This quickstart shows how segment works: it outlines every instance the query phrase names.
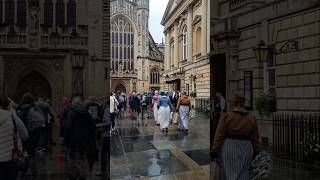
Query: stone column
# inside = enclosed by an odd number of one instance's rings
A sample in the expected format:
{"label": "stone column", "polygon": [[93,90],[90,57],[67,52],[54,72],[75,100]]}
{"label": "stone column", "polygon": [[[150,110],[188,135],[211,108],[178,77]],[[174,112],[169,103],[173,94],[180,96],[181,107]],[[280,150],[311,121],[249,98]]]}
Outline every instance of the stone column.
{"label": "stone column", "polygon": [[202,0],[202,4],[201,11],[202,9],[201,15],[202,13],[201,18],[201,55],[203,56],[207,54],[207,42],[209,41],[207,37],[208,37],[207,34],[208,30],[207,25],[207,17],[208,19],[207,11],[208,5],[207,0]]}
{"label": "stone column", "polygon": [[192,34],[193,36],[192,26],[193,16],[192,18],[193,14],[192,16],[193,7],[194,6],[190,5],[187,10],[188,16],[187,15],[187,20],[188,36],[188,62],[192,62],[193,56],[193,38]]}
{"label": "stone column", "polygon": [[178,67],[179,61],[179,57],[178,52],[179,54],[178,48],[179,50],[178,41],[179,32],[178,27],[178,20],[176,20],[174,26],[174,53],[173,64],[175,68]]}

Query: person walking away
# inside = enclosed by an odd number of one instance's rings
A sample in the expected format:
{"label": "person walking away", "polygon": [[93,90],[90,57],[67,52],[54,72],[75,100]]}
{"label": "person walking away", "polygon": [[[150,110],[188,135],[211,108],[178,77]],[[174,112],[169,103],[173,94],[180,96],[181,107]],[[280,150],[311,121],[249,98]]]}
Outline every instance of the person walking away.
{"label": "person walking away", "polygon": [[147,118],[150,119],[148,118],[153,118],[152,113],[153,115],[152,102],[152,95],[150,91],[147,95],[145,100],[147,105],[147,114],[148,114]]}
{"label": "person walking away", "polygon": [[180,119],[178,127],[179,129],[185,131],[183,132],[188,133],[189,125],[189,113],[191,109],[191,102],[187,95],[186,91],[183,91],[182,93],[182,97],[180,97],[177,103],[177,107],[176,111],[180,112],[179,113]]}
{"label": "person walking away", "polygon": [[117,115],[118,111],[117,106],[118,108],[118,104],[119,104],[117,100],[116,101],[115,93],[110,93],[110,114],[111,126],[111,130],[112,132],[115,131],[115,119]]}
{"label": "person walking away", "polygon": [[216,129],[219,122],[219,120],[221,116],[222,113],[226,112],[226,102],[224,98],[220,92],[218,92],[215,94],[214,107],[215,107],[214,112],[214,131],[213,131],[214,133]]}
{"label": "person walking away", "polygon": [[[27,93],[23,95],[22,99],[22,103],[17,109],[17,114],[19,117],[24,123],[27,129],[29,135],[28,138],[25,143],[29,158],[30,158],[30,165],[32,177],[35,179],[38,175],[38,171],[36,159],[36,150],[40,142],[41,129],[45,127],[48,117],[45,116],[41,109],[40,109],[35,105],[33,96],[31,93]],[[22,174],[26,173],[26,171],[25,170]]]}
{"label": "person walking away", "polygon": [[120,90],[119,92],[118,90],[116,97],[117,100],[119,104],[117,108],[118,108],[118,116],[117,114],[118,118],[122,118],[123,116],[124,101],[123,95],[122,97]]}
{"label": "person walking away", "polygon": [[136,94],[136,92],[133,92],[131,98],[130,103],[130,107],[132,111],[132,119],[137,119],[138,113],[140,110],[140,100]]}
{"label": "person walking away", "polygon": [[142,105],[141,116],[144,117],[144,112],[148,113],[147,112],[148,103],[147,100],[148,100],[147,97],[147,93],[144,93],[142,97]]}
{"label": "person walking away", "polygon": [[154,115],[155,123],[156,125],[160,125],[160,122],[158,116],[159,118],[158,110],[157,106],[159,98],[160,98],[159,93],[158,89],[157,91],[156,89],[154,93],[155,93],[155,94],[152,99],[152,103]]}
{"label": "person walking away", "polygon": [[95,124],[89,113],[87,109],[79,97],[75,97],[72,101],[72,105],[67,109],[66,109],[64,125],[65,144],[67,148],[67,157],[68,161],[67,162],[66,169],[67,175],[70,180],[85,180],[87,175],[87,167],[86,158],[88,150],[93,142],[91,141],[95,141],[94,137],[95,131]]}
{"label": "person walking away", "polygon": [[49,103],[45,101],[42,95],[39,95],[39,96],[36,102],[35,103],[36,107],[38,107],[43,113],[46,121],[45,123],[45,127],[41,128],[40,141],[39,151],[46,152],[48,152],[49,140],[50,126],[52,127],[52,124],[51,124],[53,113],[52,115],[51,109]]}
{"label": "person walking away", "polygon": [[22,142],[28,138],[28,133],[26,128],[21,120],[14,112],[10,111],[9,106],[10,103],[7,97],[0,97],[0,154],[0,180],[16,180],[19,173],[19,170],[16,163],[12,157],[14,150],[18,150],[23,153],[23,149]]}
{"label": "person walking away", "polygon": [[226,180],[230,180],[243,179],[245,180],[250,179],[249,171],[250,165],[255,153],[260,151],[259,133],[257,125],[256,118],[247,112],[244,107],[244,98],[237,94],[230,97],[230,106],[231,112],[223,113],[221,117],[215,134],[214,141],[211,154],[216,164],[220,153],[221,157],[222,166]]}
{"label": "person walking away", "polygon": [[123,98],[124,99],[123,106],[124,114],[123,112],[123,116],[126,111],[127,109],[127,104],[128,100],[125,93],[123,92],[122,91],[121,95]]}
{"label": "person walking away", "polygon": [[157,107],[159,110],[159,114],[160,128],[164,133],[164,129],[167,133],[168,132],[168,128],[170,120],[170,114],[171,110],[173,107],[169,98],[163,91],[162,93],[161,91],[159,100],[157,106]]}
{"label": "person walking away", "polygon": [[110,158],[109,160],[110,154],[110,131],[111,127],[110,114],[110,109],[109,104],[110,106],[110,100],[107,100],[106,105],[106,107],[104,111],[103,119],[103,123],[99,124],[96,125],[97,128],[103,128],[102,140],[101,142],[99,154],[100,170],[96,172],[97,177],[98,176],[105,177],[106,179],[110,178],[110,172],[109,174],[110,168],[109,164]]}
{"label": "person walking away", "polygon": [[86,105],[86,107],[88,110],[88,112],[93,120],[96,124],[101,122],[101,115],[100,117],[101,113],[101,107],[100,109],[101,105],[97,102],[97,99],[91,96],[88,99],[88,101]]}
{"label": "person walking away", "polygon": [[[57,114],[58,114],[59,123],[60,129],[59,136],[62,138],[64,138],[64,123],[63,125],[64,119],[63,120],[64,111],[71,105],[67,97],[63,97],[61,101],[59,106],[59,110]],[[63,139],[62,141],[64,141]]]}

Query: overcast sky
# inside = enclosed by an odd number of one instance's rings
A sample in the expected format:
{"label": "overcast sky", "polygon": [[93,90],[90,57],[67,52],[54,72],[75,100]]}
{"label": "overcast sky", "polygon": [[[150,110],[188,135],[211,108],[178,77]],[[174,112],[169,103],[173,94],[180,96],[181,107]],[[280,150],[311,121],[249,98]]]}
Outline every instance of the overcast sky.
{"label": "overcast sky", "polygon": [[150,32],[153,37],[155,42],[157,43],[161,43],[164,36],[163,31],[163,26],[160,24],[165,10],[168,2],[170,0],[150,0],[150,2],[149,27]]}

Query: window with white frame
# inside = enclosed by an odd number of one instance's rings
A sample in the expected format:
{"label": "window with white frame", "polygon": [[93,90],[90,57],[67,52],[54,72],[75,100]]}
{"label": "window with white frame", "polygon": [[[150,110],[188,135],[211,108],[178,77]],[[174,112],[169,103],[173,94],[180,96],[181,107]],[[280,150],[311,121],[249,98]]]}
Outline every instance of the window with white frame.
{"label": "window with white frame", "polygon": [[273,94],[275,93],[276,81],[275,69],[276,69],[275,61],[273,55],[274,54],[270,54],[268,58],[267,59],[267,66],[266,71],[267,75],[266,80],[267,78],[267,86],[268,94]]}
{"label": "window with white frame", "polygon": [[183,38],[182,36],[183,40],[182,38],[183,43],[182,41],[183,45],[183,61],[187,61],[188,57],[188,37],[187,32],[188,34],[187,26],[184,26],[183,31]]}

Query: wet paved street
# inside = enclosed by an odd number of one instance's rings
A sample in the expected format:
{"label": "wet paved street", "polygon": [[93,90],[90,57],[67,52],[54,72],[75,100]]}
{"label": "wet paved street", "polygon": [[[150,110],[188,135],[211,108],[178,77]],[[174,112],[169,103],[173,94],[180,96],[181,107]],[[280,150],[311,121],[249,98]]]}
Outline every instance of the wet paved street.
{"label": "wet paved street", "polygon": [[[145,118],[138,121],[127,118],[117,120],[118,124],[118,128],[111,138],[111,158],[110,163],[111,179],[123,179],[127,180],[144,179],[169,180],[178,180],[182,179],[191,180],[204,180],[209,179],[209,120],[204,116],[198,115],[191,121],[190,130],[188,135],[182,132],[176,130],[176,125],[171,124],[168,133],[162,133],[158,126],[154,126],[154,120]],[[52,149],[52,153],[45,154],[38,152],[39,180],[66,180],[65,171],[65,148],[58,144]],[[264,180],[320,180],[320,167],[298,165],[280,160],[274,160],[273,170],[269,177]],[[107,178],[100,178],[93,176],[87,180],[104,180]],[[28,172],[26,180],[32,180]],[[94,173],[98,168],[96,163]]]}
{"label": "wet paved street", "polygon": [[176,125],[172,124],[170,125],[168,133],[164,133],[160,130],[159,126],[155,126],[153,119],[142,118],[138,118],[138,120],[132,120],[129,118],[118,120],[118,127],[111,139],[111,160],[110,164],[111,168],[111,179],[161,179],[165,180],[176,179],[209,179],[209,140],[210,136],[209,131],[209,119],[203,116],[202,117],[198,116],[190,121],[190,127],[189,134],[186,134],[177,130]]}

